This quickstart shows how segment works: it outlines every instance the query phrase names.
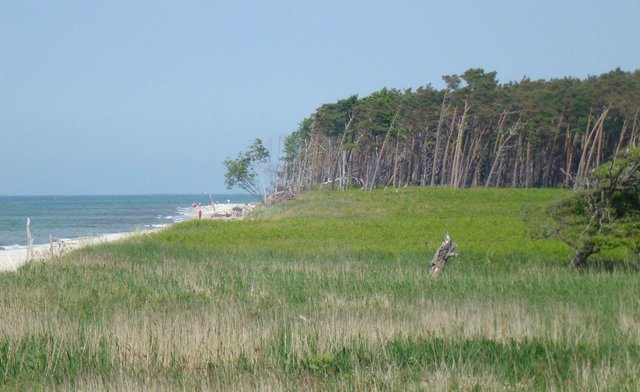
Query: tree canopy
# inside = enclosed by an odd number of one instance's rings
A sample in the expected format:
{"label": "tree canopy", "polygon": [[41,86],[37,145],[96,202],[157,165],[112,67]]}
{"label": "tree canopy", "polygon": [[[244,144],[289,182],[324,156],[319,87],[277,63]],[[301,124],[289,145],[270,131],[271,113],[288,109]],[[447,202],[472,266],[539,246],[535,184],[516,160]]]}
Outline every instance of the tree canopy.
{"label": "tree canopy", "polygon": [[539,233],[544,236],[558,238],[572,247],[576,253],[572,261],[572,266],[579,267],[587,266],[587,260],[591,255],[610,248],[624,247],[637,257],[640,252],[640,148],[630,148],[622,151],[609,162],[603,164],[588,176],[589,181],[586,188],[575,192],[570,196],[549,208],[546,212],[548,220],[545,224],[536,223],[543,230]]}
{"label": "tree canopy", "polygon": [[533,80],[525,78],[518,82],[500,83],[496,72],[473,68],[458,75],[443,76],[446,87],[437,89],[428,84],[413,90],[382,89],[362,98],[355,96],[322,105],[301,122],[300,127],[285,139],[284,166],[278,180],[280,187],[296,192],[322,184],[340,187],[357,186],[365,188],[414,185],[443,185],[455,187],[485,186],[494,187],[542,187],[575,185],[577,189],[584,188],[589,172],[615,155],[616,151],[638,144],[640,123],[640,71],[626,72],[619,69],[583,80],[569,77],[549,80]]}
{"label": "tree canopy", "polygon": [[269,150],[264,147],[261,139],[256,139],[245,152],[241,152],[236,159],[227,158],[223,163],[226,167],[225,178],[225,185],[230,189],[237,186],[254,196],[264,199],[267,191],[262,173],[261,166],[267,163],[270,156]]}

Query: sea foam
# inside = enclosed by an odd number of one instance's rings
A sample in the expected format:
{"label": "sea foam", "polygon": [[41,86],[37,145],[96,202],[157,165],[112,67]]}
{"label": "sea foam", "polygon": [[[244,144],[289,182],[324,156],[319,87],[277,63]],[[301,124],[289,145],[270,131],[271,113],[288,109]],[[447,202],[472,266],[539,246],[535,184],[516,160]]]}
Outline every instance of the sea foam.
{"label": "sea foam", "polygon": [[11,250],[22,249],[26,249],[26,246],[19,245],[17,244],[13,244],[15,245],[0,246],[0,250]]}

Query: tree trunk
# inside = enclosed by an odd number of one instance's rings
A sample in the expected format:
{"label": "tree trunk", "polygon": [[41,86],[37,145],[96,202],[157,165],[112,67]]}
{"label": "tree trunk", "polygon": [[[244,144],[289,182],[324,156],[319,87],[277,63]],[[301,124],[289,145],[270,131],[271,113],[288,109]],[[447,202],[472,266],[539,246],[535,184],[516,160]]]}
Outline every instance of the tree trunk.
{"label": "tree trunk", "polygon": [[397,184],[399,183],[398,178],[399,153],[400,135],[400,128],[398,128],[396,135],[396,141],[395,150],[392,158],[393,166],[393,175],[392,173],[393,188],[395,189]]}
{"label": "tree trunk", "polygon": [[621,131],[617,145],[614,153],[613,157],[614,161],[616,156],[617,156],[621,146],[623,142],[627,127],[627,118],[625,117]]}
{"label": "tree trunk", "polygon": [[577,251],[575,256],[571,262],[571,266],[577,268],[586,266],[586,262],[588,257],[593,254],[597,252],[594,242],[588,241],[583,244],[583,246]]}
{"label": "tree trunk", "polygon": [[371,182],[368,187],[369,191],[375,187],[376,178],[380,164],[380,162],[384,157],[385,148],[387,144],[390,134],[394,126],[397,117],[399,112],[396,112],[392,121],[389,127],[385,137],[379,154],[377,157],[375,166]]}
{"label": "tree trunk", "polygon": [[631,129],[631,133],[629,141],[626,146],[629,146],[636,147],[636,137],[637,123],[638,115],[640,111],[640,109],[638,109],[635,114],[632,127]]}
{"label": "tree trunk", "polygon": [[430,272],[431,276],[435,277],[442,272],[449,257],[455,257],[458,255],[453,251],[457,248],[457,244],[451,240],[448,234],[445,237],[445,238],[436,252],[430,264]]}
{"label": "tree trunk", "polygon": [[31,231],[31,222],[30,218],[27,218],[26,233],[27,231],[27,255],[26,259],[27,261],[31,260],[34,256],[33,245],[33,237]]}
{"label": "tree trunk", "polygon": [[447,135],[448,135],[441,167],[440,185],[445,185],[447,182],[447,162],[449,158],[449,149],[451,142],[452,136],[454,131],[456,115],[457,115],[457,105],[454,110],[450,125],[448,131]]}
{"label": "tree trunk", "polygon": [[445,107],[445,103],[447,95],[445,91],[442,103],[437,128],[436,127],[435,146],[433,156],[432,168],[430,186],[434,186],[438,167],[438,157],[439,143],[442,124],[444,119]]}

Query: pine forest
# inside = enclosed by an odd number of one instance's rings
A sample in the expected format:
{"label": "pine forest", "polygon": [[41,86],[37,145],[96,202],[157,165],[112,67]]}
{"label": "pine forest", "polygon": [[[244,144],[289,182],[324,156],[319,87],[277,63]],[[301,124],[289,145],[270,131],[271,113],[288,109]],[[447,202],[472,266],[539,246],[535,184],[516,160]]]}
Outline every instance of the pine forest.
{"label": "pine forest", "polygon": [[284,139],[282,166],[278,175],[278,189],[296,193],[321,185],[332,189],[419,186],[480,187],[585,187],[589,171],[611,158],[621,149],[638,144],[640,123],[640,70],[628,72],[617,69],[601,75],[580,79],[570,77],[548,80],[532,80],[525,78],[518,82],[499,83],[496,72],[486,72],[479,67],[457,75],[442,76],[447,87],[439,90],[428,85],[412,90],[382,89],[363,98],[353,96],[321,106],[301,122],[297,130]]}

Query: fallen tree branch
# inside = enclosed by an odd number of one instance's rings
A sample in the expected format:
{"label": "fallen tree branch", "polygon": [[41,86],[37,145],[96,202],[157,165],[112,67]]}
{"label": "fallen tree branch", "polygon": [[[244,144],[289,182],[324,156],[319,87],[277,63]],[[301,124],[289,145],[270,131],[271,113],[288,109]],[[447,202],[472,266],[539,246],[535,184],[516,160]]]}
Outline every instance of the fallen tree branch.
{"label": "fallen tree branch", "polygon": [[433,278],[442,272],[449,257],[457,257],[459,255],[453,251],[457,248],[457,244],[451,240],[448,234],[446,234],[445,238],[436,252],[430,264],[430,273]]}

